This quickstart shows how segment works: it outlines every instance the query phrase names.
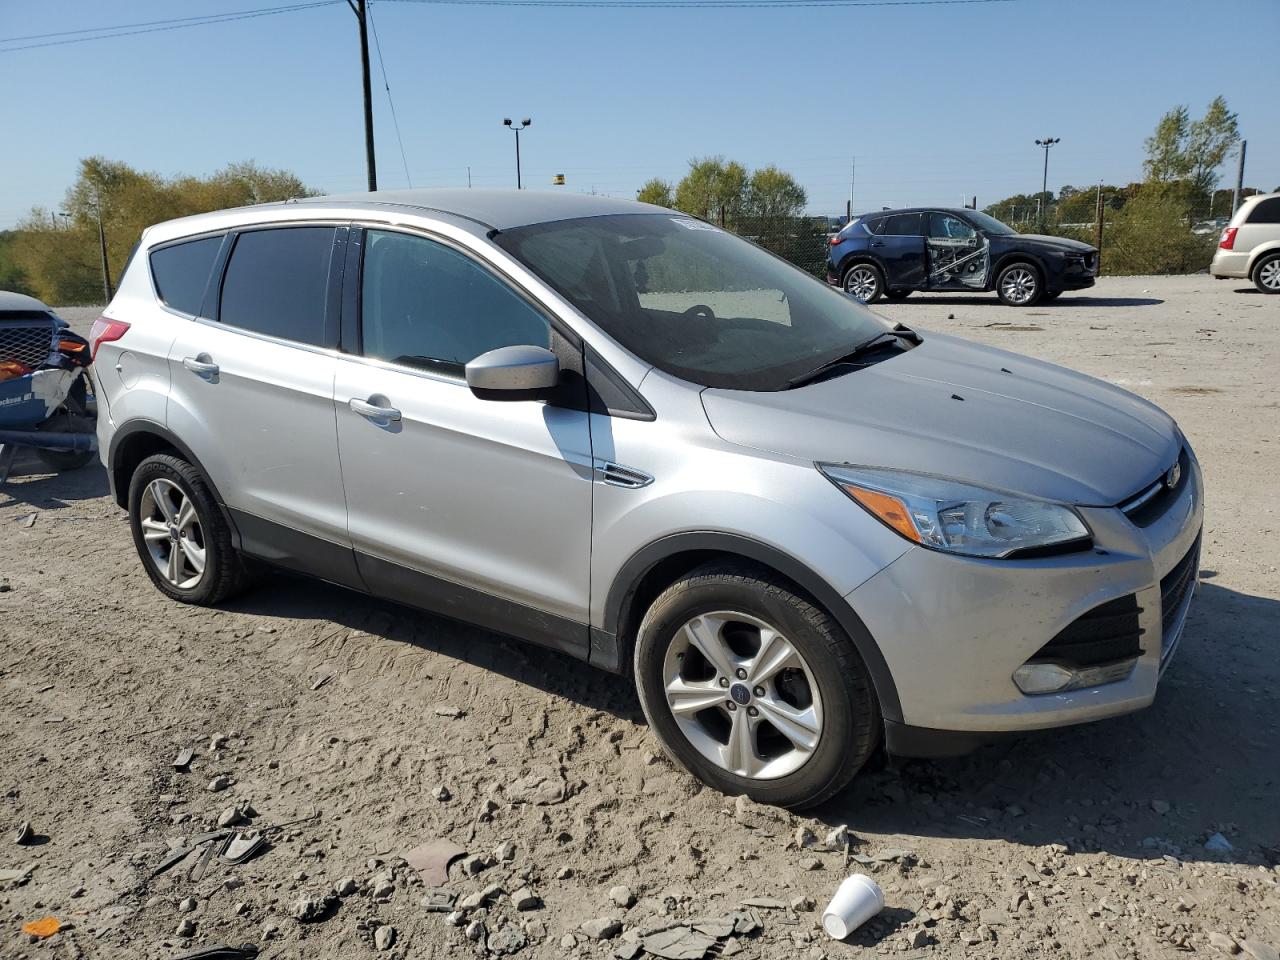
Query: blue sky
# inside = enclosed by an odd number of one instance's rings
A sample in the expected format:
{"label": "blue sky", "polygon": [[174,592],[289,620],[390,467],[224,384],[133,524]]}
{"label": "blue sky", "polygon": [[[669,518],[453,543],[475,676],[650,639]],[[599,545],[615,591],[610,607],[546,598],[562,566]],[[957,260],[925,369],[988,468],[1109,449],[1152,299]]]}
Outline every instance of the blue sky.
{"label": "blue sky", "polygon": [[[1060,136],[1050,160],[1050,187],[1139,179],[1143,139],[1168,107],[1186,102],[1197,115],[1215,94],[1225,94],[1249,142],[1247,182],[1267,190],[1280,185],[1280,108],[1275,97],[1280,8],[1278,0],[1029,0],[949,6],[768,10],[484,8],[375,0],[372,6],[414,186],[465,185],[469,164],[475,186],[514,186],[513,136],[500,125],[503,116],[534,118],[522,144],[526,186],[548,187],[554,173],[566,173],[569,189],[629,196],[651,175],[677,180],[691,157],[720,153],[752,167],[776,162],[803,183],[813,212],[843,212],[851,157],[857,155],[857,206],[953,203],[976,192],[980,205],[1040,186],[1041,156],[1036,137]],[[203,174],[240,159],[292,170],[322,192],[364,189],[364,164],[356,20],[343,2],[326,7],[228,23],[75,44],[0,53],[6,147],[0,154],[0,227],[11,226],[34,205],[57,206],[83,155],[99,154],[156,172]],[[289,0],[43,0],[0,0],[0,38],[275,5]],[[403,187],[405,178],[376,58],[373,63],[380,186]]]}

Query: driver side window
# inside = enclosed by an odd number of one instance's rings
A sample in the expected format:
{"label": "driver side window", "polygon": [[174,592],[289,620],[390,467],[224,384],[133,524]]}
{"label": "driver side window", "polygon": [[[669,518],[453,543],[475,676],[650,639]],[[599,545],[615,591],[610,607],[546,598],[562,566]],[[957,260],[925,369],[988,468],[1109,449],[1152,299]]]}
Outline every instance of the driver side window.
{"label": "driver side window", "polygon": [[547,320],[497,276],[460,252],[424,237],[388,231],[367,230],[362,272],[360,307],[363,355],[408,366],[459,372],[466,363],[489,350],[511,345],[550,346],[550,328]]}
{"label": "driver side window", "polygon": [[929,237],[937,239],[971,239],[976,237],[976,230],[968,223],[956,216],[942,213],[935,212],[930,214],[930,224]]}

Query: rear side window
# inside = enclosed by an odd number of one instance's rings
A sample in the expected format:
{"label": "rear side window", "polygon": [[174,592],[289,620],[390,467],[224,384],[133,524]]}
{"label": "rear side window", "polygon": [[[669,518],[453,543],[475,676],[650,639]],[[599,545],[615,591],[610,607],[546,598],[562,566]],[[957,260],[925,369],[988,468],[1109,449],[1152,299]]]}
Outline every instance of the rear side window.
{"label": "rear side window", "polygon": [[223,280],[218,320],[222,323],[255,332],[311,345],[323,345],[325,341],[325,313],[328,296],[328,278],[335,234],[335,227],[290,227],[245,232],[236,239]]}
{"label": "rear side window", "polygon": [[157,292],[161,301],[171,308],[193,316],[199,315],[213,263],[223,240],[220,235],[170,245],[157,249],[150,254],[151,271]]}
{"label": "rear side window", "polygon": [[1280,223],[1280,196],[1258,202],[1250,214],[1247,223],[1252,224],[1275,224]]}
{"label": "rear side window", "polygon": [[922,214],[916,213],[891,216],[888,220],[886,228],[882,231],[884,235],[893,236],[923,236],[922,221]]}

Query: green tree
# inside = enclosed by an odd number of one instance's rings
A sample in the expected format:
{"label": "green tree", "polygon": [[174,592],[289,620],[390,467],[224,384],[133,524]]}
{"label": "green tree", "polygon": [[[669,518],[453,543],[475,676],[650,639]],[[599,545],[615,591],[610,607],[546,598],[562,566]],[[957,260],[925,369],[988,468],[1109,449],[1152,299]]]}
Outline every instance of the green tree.
{"label": "green tree", "polygon": [[676,187],[675,202],[676,209],[716,222],[725,227],[731,227],[736,224],[745,202],[748,176],[745,167],[734,161],[726,162],[722,156],[691,159],[689,172]]}
{"label": "green tree", "polygon": [[1203,117],[1193,121],[1186,105],[1179,105],[1161,118],[1153,135],[1146,140],[1147,158],[1143,166],[1148,180],[1167,183],[1188,180],[1193,188],[1192,201],[1206,204],[1218,182],[1221,165],[1239,138],[1237,115],[1229,110],[1224,97],[1218,96],[1209,105]]}
{"label": "green tree", "polygon": [[675,191],[670,182],[655,177],[647,181],[637,193],[637,200],[643,202],[669,208],[676,208]]}
{"label": "green tree", "polygon": [[748,180],[745,200],[743,206],[746,216],[762,221],[775,221],[800,216],[807,202],[807,194],[792,176],[772,164],[754,171]]}

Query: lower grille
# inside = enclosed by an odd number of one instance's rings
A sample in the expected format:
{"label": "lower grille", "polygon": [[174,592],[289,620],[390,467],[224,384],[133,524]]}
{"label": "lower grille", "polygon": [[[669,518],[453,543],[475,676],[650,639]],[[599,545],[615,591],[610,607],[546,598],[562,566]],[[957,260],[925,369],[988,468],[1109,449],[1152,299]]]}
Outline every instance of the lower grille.
{"label": "lower grille", "polygon": [[50,354],[55,348],[55,337],[56,327],[52,319],[46,317],[42,319],[0,321],[0,361],[14,361],[30,368],[38,368],[48,363]]}
{"label": "lower grille", "polygon": [[1200,548],[1200,537],[1196,541],[1184,557],[1160,582],[1161,596],[1162,652],[1167,651],[1176,640],[1181,627],[1180,617],[1184,612],[1184,602],[1197,580]]}
{"label": "lower grille", "polygon": [[1136,595],[1132,594],[1103,604],[1083,614],[1064,629],[1035,654],[1034,660],[1050,660],[1080,666],[1089,666],[1141,655],[1140,639],[1144,631],[1139,622],[1141,611]]}

